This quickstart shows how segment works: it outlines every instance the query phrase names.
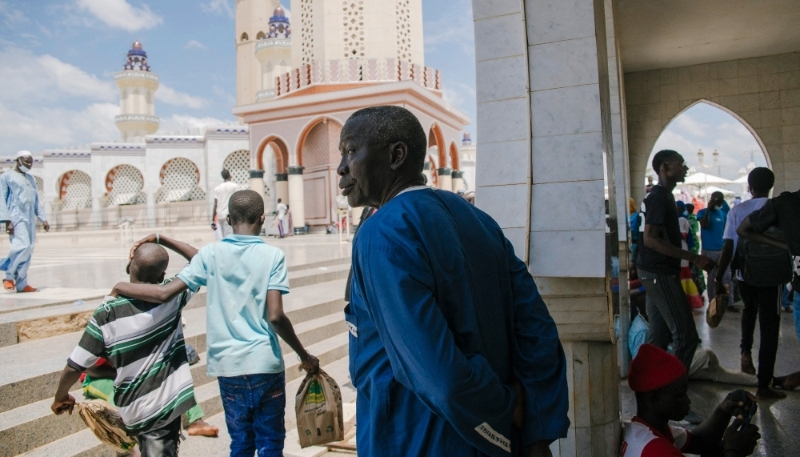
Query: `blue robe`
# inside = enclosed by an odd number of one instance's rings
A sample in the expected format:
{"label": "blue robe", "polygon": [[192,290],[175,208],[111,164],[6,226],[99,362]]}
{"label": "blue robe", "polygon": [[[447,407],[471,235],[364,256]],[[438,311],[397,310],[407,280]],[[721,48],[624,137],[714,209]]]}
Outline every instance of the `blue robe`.
{"label": "blue robe", "polygon": [[[427,188],[402,193],[380,208],[359,230],[354,242],[351,302],[345,310],[350,336],[350,374],[357,391],[357,438],[359,454],[373,456],[493,456],[524,455],[524,447],[537,441],[551,441],[566,436],[569,425],[565,356],[554,323],[525,264],[515,256],[512,247],[495,221],[454,193]],[[511,386],[516,378],[525,392],[524,430],[512,429],[512,415],[516,397]]]}
{"label": "blue robe", "polygon": [[29,174],[24,174],[12,169],[0,175],[0,221],[11,221],[14,226],[14,235],[10,237],[10,251],[7,258],[0,260],[0,270],[6,271],[6,279],[15,281],[16,291],[21,291],[27,284],[27,274],[34,248],[36,224],[35,217],[44,222],[45,218],[42,203],[38,195],[34,177]]}

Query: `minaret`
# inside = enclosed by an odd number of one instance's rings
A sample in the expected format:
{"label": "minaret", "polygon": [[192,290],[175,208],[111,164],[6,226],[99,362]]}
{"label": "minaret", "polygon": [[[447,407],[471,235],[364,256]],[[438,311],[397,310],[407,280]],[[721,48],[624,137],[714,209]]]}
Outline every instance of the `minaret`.
{"label": "minaret", "polygon": [[280,4],[280,0],[236,0],[236,18],[235,31],[237,78],[237,105],[255,104],[255,95],[262,87],[262,69],[256,57],[256,43],[267,38],[270,28],[271,16]]}
{"label": "minaret", "polygon": [[136,138],[155,133],[159,126],[159,118],[155,116],[154,103],[154,94],[159,86],[158,76],[150,71],[150,67],[147,63],[147,55],[140,42],[136,41],[127,55],[127,60],[122,71],[115,73],[115,81],[120,90],[120,115],[115,117],[116,124],[121,132],[123,141],[132,141]]}
{"label": "minaret", "polygon": [[269,31],[265,39],[258,40],[255,46],[255,54],[260,64],[261,72],[261,78],[259,90],[251,103],[273,98],[275,94],[275,84],[276,77],[290,71],[292,59],[291,36],[291,26],[283,8],[279,5],[274,11],[269,22]]}
{"label": "minaret", "polygon": [[323,0],[291,0],[291,10],[293,17],[293,41],[292,68],[298,68],[313,61],[326,62],[330,60],[349,59],[397,59],[424,67],[423,29],[421,0],[344,0],[335,2]]}

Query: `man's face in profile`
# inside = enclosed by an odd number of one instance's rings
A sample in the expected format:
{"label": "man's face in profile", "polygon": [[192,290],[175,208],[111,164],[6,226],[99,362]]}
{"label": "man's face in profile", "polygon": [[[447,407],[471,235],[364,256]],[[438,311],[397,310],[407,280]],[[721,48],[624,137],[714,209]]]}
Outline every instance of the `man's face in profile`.
{"label": "man's face in profile", "polygon": [[346,196],[351,207],[370,206],[380,206],[382,196],[388,186],[391,170],[389,162],[389,152],[388,147],[383,155],[380,148],[375,148],[371,139],[370,123],[366,117],[347,120],[341,132],[339,149],[341,154],[341,160],[336,172],[341,176],[338,188],[342,189],[342,195]]}

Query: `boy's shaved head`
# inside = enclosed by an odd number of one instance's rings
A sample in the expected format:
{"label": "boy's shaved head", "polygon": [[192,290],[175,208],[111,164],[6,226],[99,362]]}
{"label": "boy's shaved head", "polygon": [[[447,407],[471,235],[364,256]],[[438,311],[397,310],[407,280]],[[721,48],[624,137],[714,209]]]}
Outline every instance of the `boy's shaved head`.
{"label": "boy's shaved head", "polygon": [[241,190],[232,194],[229,200],[228,206],[231,225],[242,223],[255,224],[264,213],[264,205],[263,198],[256,192],[252,190]]}
{"label": "boy's shaved head", "polygon": [[154,243],[145,243],[138,247],[135,252],[130,265],[130,274],[134,276],[140,281],[146,283],[159,283],[163,281],[163,278],[169,263],[169,256],[166,250],[161,246]]}

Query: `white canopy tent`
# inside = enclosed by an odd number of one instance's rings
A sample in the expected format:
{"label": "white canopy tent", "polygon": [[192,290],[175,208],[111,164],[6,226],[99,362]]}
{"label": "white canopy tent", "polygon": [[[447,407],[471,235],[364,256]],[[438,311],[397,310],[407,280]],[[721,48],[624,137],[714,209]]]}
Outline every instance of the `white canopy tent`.
{"label": "white canopy tent", "polygon": [[715,192],[720,192],[726,196],[734,196],[735,192],[725,189],[719,187],[711,186],[705,186],[698,192],[701,196],[705,197],[709,196]]}
{"label": "white canopy tent", "polygon": [[731,184],[734,182],[724,178],[700,172],[687,177],[683,184],[689,185],[700,186],[710,185],[715,184],[720,185]]}

